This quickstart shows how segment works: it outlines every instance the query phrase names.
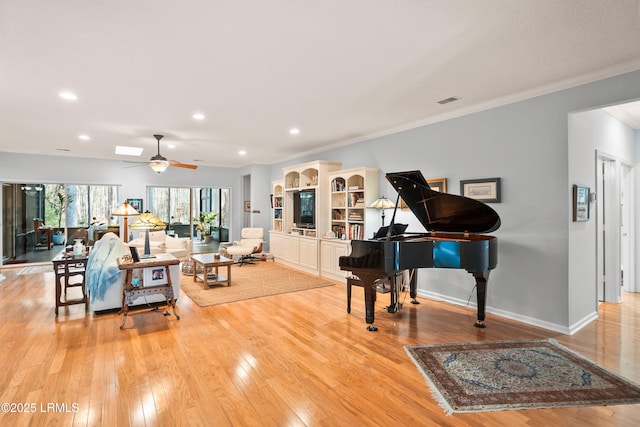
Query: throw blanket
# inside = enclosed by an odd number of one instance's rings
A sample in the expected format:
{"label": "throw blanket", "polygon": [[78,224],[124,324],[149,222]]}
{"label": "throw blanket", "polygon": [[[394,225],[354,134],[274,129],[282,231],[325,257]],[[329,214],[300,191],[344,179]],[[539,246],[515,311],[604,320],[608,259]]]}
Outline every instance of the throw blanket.
{"label": "throw blanket", "polygon": [[107,233],[97,242],[89,254],[86,270],[86,287],[90,294],[92,303],[95,299],[104,300],[104,296],[108,288],[119,280],[122,272],[117,268],[117,259],[129,252],[127,248],[115,233]]}

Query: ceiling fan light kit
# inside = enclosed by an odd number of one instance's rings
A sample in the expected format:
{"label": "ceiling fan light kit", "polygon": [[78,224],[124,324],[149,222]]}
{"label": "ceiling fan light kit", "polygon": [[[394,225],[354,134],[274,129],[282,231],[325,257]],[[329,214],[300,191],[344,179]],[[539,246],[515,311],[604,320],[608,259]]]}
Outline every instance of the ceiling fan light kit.
{"label": "ceiling fan light kit", "polygon": [[151,169],[158,173],[164,172],[169,166],[173,166],[185,168],[190,169],[197,169],[197,166],[170,161],[160,154],[160,140],[164,137],[163,135],[155,134],[154,137],[157,141],[158,153],[150,159],[149,165]]}

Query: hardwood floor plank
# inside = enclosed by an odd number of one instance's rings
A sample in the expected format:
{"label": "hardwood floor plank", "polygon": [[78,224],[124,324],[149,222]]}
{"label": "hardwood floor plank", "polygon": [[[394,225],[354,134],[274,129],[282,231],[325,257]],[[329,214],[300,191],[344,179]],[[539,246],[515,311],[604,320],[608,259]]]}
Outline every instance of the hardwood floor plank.
{"label": "hardwood floor plank", "polygon": [[80,305],[61,308],[58,318],[54,313],[53,273],[16,276],[17,269],[5,269],[6,280],[0,283],[1,339],[0,365],[4,367],[0,380],[1,402],[77,403],[75,412],[0,413],[0,425],[146,426],[330,426],[343,425],[546,426],[550,425],[617,426],[635,425],[640,416],[640,405],[487,412],[447,416],[431,396],[431,390],[404,351],[404,345],[449,342],[552,338],[589,359],[640,385],[640,295],[625,294],[622,304],[601,304],[599,318],[571,337],[488,314],[487,329],[474,329],[475,310],[421,298],[418,306],[406,303],[401,311],[392,315],[383,309],[387,296],[379,295],[376,323],[380,330],[374,334],[365,330],[363,294],[354,290],[351,315],[346,313],[346,293],[344,284],[202,308],[182,294],[178,302],[182,320],[164,316],[162,311],[137,310],[129,317],[125,331],[118,329],[122,318],[116,313],[92,315]]}

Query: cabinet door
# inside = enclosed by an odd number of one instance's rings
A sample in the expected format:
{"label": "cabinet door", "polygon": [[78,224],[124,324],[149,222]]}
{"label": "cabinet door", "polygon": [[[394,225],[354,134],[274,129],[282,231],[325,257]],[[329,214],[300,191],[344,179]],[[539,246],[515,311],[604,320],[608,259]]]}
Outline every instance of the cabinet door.
{"label": "cabinet door", "polygon": [[300,265],[312,269],[317,269],[318,263],[318,241],[310,239],[300,239]]}
{"label": "cabinet door", "polygon": [[274,233],[270,233],[270,251],[272,255],[276,258],[284,258],[284,244],[282,236],[278,234]]}
{"label": "cabinet door", "polygon": [[335,269],[334,250],[334,242],[321,241],[321,271],[328,273],[333,273]]}
{"label": "cabinet door", "polygon": [[299,246],[300,239],[296,236],[282,236],[284,245],[284,256],[285,260],[291,263],[295,264],[299,264],[299,260],[300,258],[299,254],[300,250],[300,244]]}
{"label": "cabinet door", "polygon": [[339,264],[339,258],[342,256],[348,256],[351,251],[351,245],[347,243],[343,245],[339,243],[335,245],[334,258],[333,257],[334,263],[334,272],[339,275],[346,277],[350,274],[348,273],[350,272],[341,270]]}

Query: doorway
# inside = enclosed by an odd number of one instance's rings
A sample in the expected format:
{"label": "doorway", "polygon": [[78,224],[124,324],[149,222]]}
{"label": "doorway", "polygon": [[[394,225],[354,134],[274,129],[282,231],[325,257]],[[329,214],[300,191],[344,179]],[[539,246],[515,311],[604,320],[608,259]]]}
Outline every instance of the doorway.
{"label": "doorway", "polygon": [[599,302],[620,303],[622,289],[628,290],[632,288],[635,274],[633,249],[634,231],[632,224],[634,199],[633,188],[633,168],[612,157],[598,152],[597,159],[596,191],[597,197],[597,264],[596,268],[597,286],[597,296]]}

